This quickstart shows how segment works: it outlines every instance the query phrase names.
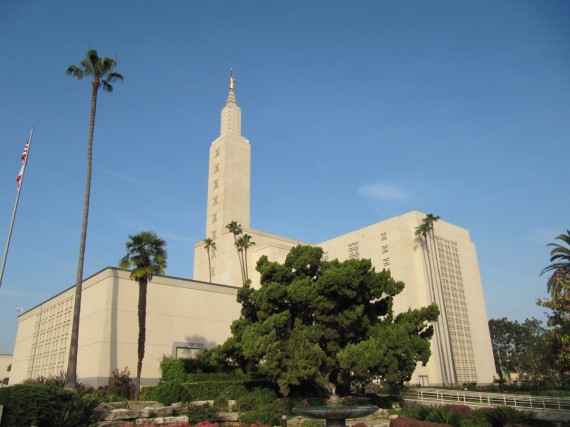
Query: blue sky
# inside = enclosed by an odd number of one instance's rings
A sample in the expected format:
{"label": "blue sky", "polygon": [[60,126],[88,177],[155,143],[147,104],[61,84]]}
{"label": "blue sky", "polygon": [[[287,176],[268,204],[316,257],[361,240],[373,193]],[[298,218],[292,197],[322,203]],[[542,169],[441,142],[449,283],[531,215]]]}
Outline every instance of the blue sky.
{"label": "blue sky", "polygon": [[17,326],[17,308],[29,309],[75,283],[85,175],[85,156],[91,88],[88,80],[76,81],[64,73],[68,65],[79,63],[90,46],[118,60],[117,71],[126,76],[111,95],[100,92],[94,141],[93,183],[84,276],[119,263],[128,235],[152,229],[168,242],[169,260],[167,275],[192,278],[194,243],[205,238],[208,149],[219,132],[220,111],[227,99],[229,67],[235,70],[237,100],[242,109],[242,133],[252,144],[252,228],[315,243],[412,210],[432,213],[469,230],[477,249],[489,318],[545,318],[534,299],[546,296],[545,279],[538,274],[549,261],[548,243],[569,228],[570,201],[566,178],[570,131],[570,11],[568,1],[285,1],[99,1],[0,0],[0,238],[4,244],[15,197],[19,158],[32,124],[35,132],[0,296],[0,353],[12,353]]}

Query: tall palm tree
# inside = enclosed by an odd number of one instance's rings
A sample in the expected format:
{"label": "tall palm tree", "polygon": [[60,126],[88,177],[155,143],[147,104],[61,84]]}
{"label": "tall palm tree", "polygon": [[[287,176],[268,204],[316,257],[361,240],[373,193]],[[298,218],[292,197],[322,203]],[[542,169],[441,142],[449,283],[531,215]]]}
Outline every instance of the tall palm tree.
{"label": "tall palm tree", "polygon": [[144,231],[136,235],[129,235],[129,239],[126,243],[127,254],[121,259],[119,264],[120,268],[125,269],[133,268],[130,275],[131,278],[138,281],[139,289],[138,312],[139,333],[138,336],[138,356],[137,371],[135,383],[135,400],[138,399],[138,395],[140,387],[140,380],[145,349],[146,329],[146,306],[148,282],[151,281],[155,274],[163,274],[164,270],[167,266],[167,253],[165,249],[166,242],[158,237],[153,231]]}
{"label": "tall palm tree", "polygon": [[[428,274],[429,289],[431,296],[431,303],[437,303],[438,301],[434,280],[432,261],[429,248],[429,242],[428,237],[431,237],[433,223],[425,217],[421,224],[416,227],[416,235],[420,241],[423,237],[424,249],[424,260],[427,266]],[[441,355],[439,359],[444,385],[449,385],[446,362],[443,359],[443,350],[441,326],[439,321],[435,323],[435,332],[439,349]]]}
{"label": "tall palm tree", "polygon": [[210,284],[212,281],[211,258],[211,250],[212,252],[216,250],[216,244],[214,240],[210,238],[206,238],[203,242],[204,242],[204,247],[207,252],[208,257],[209,271],[209,278]]}
{"label": "tall palm tree", "polygon": [[238,251],[242,253],[242,258],[244,261],[244,283],[249,279],[248,274],[247,255],[247,251],[249,247],[256,245],[252,238],[249,234],[244,234],[238,238],[236,242],[236,246],[238,249]]}
{"label": "tall palm tree", "polygon": [[237,221],[233,221],[226,225],[226,228],[233,234],[234,240],[235,245],[237,250],[241,273],[242,278],[242,282],[245,283],[245,270],[243,257],[243,253],[240,249],[238,242],[238,238],[243,232],[242,226]]}
{"label": "tall palm tree", "polygon": [[79,327],[81,304],[83,270],[89,208],[92,166],[92,147],[98,91],[100,87],[107,92],[112,92],[113,88],[112,83],[119,80],[123,82],[123,76],[115,71],[116,61],[107,57],[100,58],[95,49],[90,49],[81,63],[81,67],[73,65],[68,67],[66,73],[80,80],[86,76],[92,77],[91,111],[87,147],[87,156],[86,179],[81,233],[80,240],[73,316],[70,347],[67,370],[65,388],[71,389],[75,387],[77,372],[77,362]]}
{"label": "tall palm tree", "polygon": [[546,246],[552,246],[550,261],[553,263],[542,270],[541,275],[547,272],[553,272],[547,283],[548,291],[553,298],[559,295],[564,291],[570,289],[570,232],[568,229],[565,234],[561,234],[555,238],[564,243],[567,247],[557,243],[550,243]]}

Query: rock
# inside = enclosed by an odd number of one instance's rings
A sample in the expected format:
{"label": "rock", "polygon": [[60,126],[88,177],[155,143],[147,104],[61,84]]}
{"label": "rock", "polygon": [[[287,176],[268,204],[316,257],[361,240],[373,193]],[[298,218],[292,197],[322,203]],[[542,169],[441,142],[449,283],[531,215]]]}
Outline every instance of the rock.
{"label": "rock", "polygon": [[163,406],[159,407],[148,408],[151,409],[152,416],[161,417],[169,417],[173,415],[173,408],[169,406],[168,407]]}
{"label": "rock", "polygon": [[139,410],[120,409],[111,410],[111,411],[105,415],[104,420],[107,421],[122,420],[133,419],[137,418],[139,414]]}
{"label": "rock", "polygon": [[129,401],[128,404],[128,409],[133,409],[137,410],[145,408],[159,407],[163,406],[160,402],[152,401]]}
{"label": "rock", "polygon": [[238,422],[239,420],[239,414],[234,412],[219,412],[215,414],[215,418],[217,422],[224,422],[222,423],[231,422]]}

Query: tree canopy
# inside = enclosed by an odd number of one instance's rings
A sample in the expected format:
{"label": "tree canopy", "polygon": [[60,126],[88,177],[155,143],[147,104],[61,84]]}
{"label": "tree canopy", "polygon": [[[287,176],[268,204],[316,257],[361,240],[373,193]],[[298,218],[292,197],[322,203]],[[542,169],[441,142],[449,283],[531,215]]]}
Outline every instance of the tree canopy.
{"label": "tree canopy", "polygon": [[550,295],[550,300],[537,299],[537,304],[550,310],[547,314],[547,323],[551,340],[552,363],[551,367],[556,373],[555,378],[560,385],[570,383],[570,267],[570,231],[566,230],[566,234],[561,234],[555,238],[564,244],[551,243],[547,245],[552,247],[550,260],[552,264],[543,269],[542,274],[546,272],[553,272],[547,283],[547,289]]}
{"label": "tree canopy", "polygon": [[551,344],[547,331],[542,325],[541,321],[533,318],[527,319],[523,322],[511,321],[506,318],[492,319],[488,322],[495,361],[495,365],[501,379],[509,383],[511,382],[511,372],[516,372],[518,386],[522,383],[523,379],[527,379],[536,385],[549,374],[548,367],[552,354],[549,350]]}
{"label": "tree canopy", "polygon": [[[297,246],[291,250],[283,264],[271,262],[264,255],[256,265],[261,277],[259,289],[254,289],[246,283],[238,292],[238,300],[242,305],[241,317],[232,324],[232,335],[220,349],[229,359],[246,371],[260,371],[277,384],[282,394],[287,395],[300,388],[315,387],[321,392],[346,391],[353,380],[364,383],[377,378],[391,385],[397,385],[409,380],[418,362],[426,364],[431,354],[429,341],[433,333],[432,324],[440,312],[435,304],[425,308],[413,310],[393,316],[393,298],[403,290],[404,283],[394,280],[388,271],[376,272],[370,260],[360,259],[324,261],[322,248],[307,246]],[[219,356],[219,349],[212,353]]]}

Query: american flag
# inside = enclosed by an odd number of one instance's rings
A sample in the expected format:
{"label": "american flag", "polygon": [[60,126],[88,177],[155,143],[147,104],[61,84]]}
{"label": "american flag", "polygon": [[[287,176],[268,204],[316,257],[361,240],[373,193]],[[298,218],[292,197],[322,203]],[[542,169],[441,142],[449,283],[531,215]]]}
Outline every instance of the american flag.
{"label": "american flag", "polygon": [[17,177],[17,189],[19,192],[21,185],[23,176],[29,149],[30,142],[28,140],[28,142],[25,147],[21,157],[22,161],[22,164],[21,169]]}

